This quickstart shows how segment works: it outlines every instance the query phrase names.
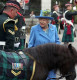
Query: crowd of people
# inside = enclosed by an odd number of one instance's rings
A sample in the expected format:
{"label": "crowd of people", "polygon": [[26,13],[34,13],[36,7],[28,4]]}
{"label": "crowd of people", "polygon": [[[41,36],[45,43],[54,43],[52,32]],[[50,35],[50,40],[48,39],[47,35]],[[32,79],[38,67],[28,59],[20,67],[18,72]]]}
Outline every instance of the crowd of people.
{"label": "crowd of people", "polygon": [[[64,14],[63,13],[63,18],[60,18],[59,7],[59,5],[57,4],[53,6],[54,10],[51,16],[51,12],[48,10],[41,10],[40,12],[40,16],[35,16],[33,11],[31,12],[30,17],[33,18],[38,18],[39,20],[39,24],[35,25],[31,27],[30,36],[28,46],[28,48],[32,47],[36,47],[36,46],[48,43],[52,43],[61,44],[61,40],[60,42],[58,34],[59,33],[60,27],[60,23],[62,23],[64,28],[64,32],[63,34],[62,41],[66,47],[68,46],[69,42],[74,42],[74,23],[73,25],[74,21],[74,16],[77,15],[77,11],[71,11],[72,9],[72,4],[70,3],[66,3],[65,6],[66,6],[66,10]],[[18,2],[15,0],[8,0],[5,5],[1,13],[0,14],[0,34],[1,32],[0,37],[0,50],[3,50],[7,52],[13,51],[17,51],[17,50],[21,49],[21,50],[25,48],[25,43],[26,35],[25,37],[26,31],[25,33],[26,28],[25,27],[26,25],[25,20],[23,14],[22,6],[21,3],[23,2]],[[49,78],[54,78],[52,77],[56,78],[56,75],[55,70],[51,70],[53,71],[50,71],[46,80],[49,80]],[[72,68],[71,72],[77,73],[75,71],[75,68]],[[76,75],[76,73],[73,78],[73,80],[75,79]],[[67,77],[66,80],[69,80],[70,77]],[[51,23],[50,21],[51,19]]]}

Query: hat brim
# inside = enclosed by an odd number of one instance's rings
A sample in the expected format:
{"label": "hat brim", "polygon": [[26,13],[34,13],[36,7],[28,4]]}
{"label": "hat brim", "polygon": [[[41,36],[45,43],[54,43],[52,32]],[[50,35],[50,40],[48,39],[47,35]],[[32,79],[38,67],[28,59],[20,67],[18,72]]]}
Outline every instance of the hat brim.
{"label": "hat brim", "polygon": [[43,16],[35,16],[35,18],[43,18],[53,20],[54,18],[53,17]]}
{"label": "hat brim", "polygon": [[68,6],[72,6],[72,4],[65,4],[66,8]]}

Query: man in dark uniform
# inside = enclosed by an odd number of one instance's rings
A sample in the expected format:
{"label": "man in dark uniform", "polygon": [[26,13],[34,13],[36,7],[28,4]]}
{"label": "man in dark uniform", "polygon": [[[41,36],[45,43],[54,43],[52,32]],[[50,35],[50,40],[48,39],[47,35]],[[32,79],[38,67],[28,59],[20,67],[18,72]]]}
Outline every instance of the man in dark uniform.
{"label": "man in dark uniform", "polygon": [[54,10],[52,16],[53,18],[54,16],[54,20],[52,20],[52,24],[56,25],[57,29],[58,32],[60,21],[60,17],[59,6],[60,5],[56,4],[53,6]]}
{"label": "man in dark uniform", "polygon": [[[25,34],[27,33],[25,32],[25,27],[26,27],[25,21],[23,15],[20,13],[21,11],[19,11],[17,12],[17,16],[15,17],[15,20],[16,20],[16,25],[18,29],[18,31],[16,31],[16,33],[15,33],[15,45],[16,43],[20,43],[20,45],[17,47],[18,49],[23,49],[25,45]],[[16,48],[15,49],[16,49]]]}
{"label": "man in dark uniform", "polygon": [[64,16],[65,22],[64,31],[63,35],[62,42],[64,42],[64,44],[68,45],[70,41],[71,42],[74,42],[74,34],[73,30],[74,26],[73,21],[74,23],[74,16],[77,15],[77,11],[72,11],[72,4],[68,2],[69,3],[65,4],[67,10],[65,11]]}
{"label": "man in dark uniform", "polygon": [[20,43],[18,44],[20,45],[15,47],[16,51],[18,49],[23,49],[25,46],[25,38],[26,36],[25,37],[26,33],[25,27],[26,29],[25,19],[23,15],[23,8],[22,10],[23,5],[23,1],[19,1],[21,7],[19,11],[17,12],[17,16],[15,17],[16,23],[16,25],[18,29],[18,31],[16,31],[15,36],[15,44],[16,44]]}
{"label": "man in dark uniform", "polygon": [[0,16],[0,49],[3,49],[3,45],[4,47],[5,52],[6,51],[10,51],[14,49],[14,45],[15,35],[15,30],[17,30],[17,27],[15,25],[15,21],[13,20],[16,15],[17,17],[17,13],[20,8],[20,4],[16,1],[7,1],[4,9],[2,14]]}

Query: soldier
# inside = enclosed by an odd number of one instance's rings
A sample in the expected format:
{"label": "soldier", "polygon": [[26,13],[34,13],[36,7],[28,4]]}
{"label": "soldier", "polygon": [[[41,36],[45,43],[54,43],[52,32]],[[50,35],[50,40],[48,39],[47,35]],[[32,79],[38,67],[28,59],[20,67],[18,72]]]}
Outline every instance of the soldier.
{"label": "soldier", "polygon": [[59,6],[58,4],[57,4],[53,6],[54,10],[52,16],[54,19],[53,21],[52,19],[52,24],[55,24],[57,28],[57,32],[59,28],[59,26],[60,22],[59,24],[60,19]]}
{"label": "soldier", "polygon": [[25,37],[26,33],[25,28],[26,28],[25,19],[23,15],[23,11],[22,6],[23,8],[22,4],[23,6],[23,0],[19,1],[21,8],[17,13],[17,16],[15,17],[16,23],[16,25],[18,29],[18,31],[16,31],[15,36],[15,45],[19,43],[19,45],[17,46],[15,46],[15,50],[22,49],[25,47],[25,39],[26,35]]}
{"label": "soldier", "polygon": [[77,11],[71,11],[72,9],[72,4],[68,2],[69,3],[65,4],[67,10],[65,11],[64,16],[65,21],[64,30],[62,41],[62,43],[63,41],[66,46],[67,44],[68,46],[69,42],[74,42],[74,30],[73,32],[74,25],[73,24],[74,20],[74,16],[77,15]]}
{"label": "soldier", "polygon": [[[20,4],[16,1],[7,1],[2,14],[0,14],[0,49],[3,49],[4,48],[5,51],[12,51],[14,48],[14,44],[15,34],[15,30],[17,30],[17,27],[15,25],[15,21],[13,20],[16,15],[17,17],[17,13],[20,8]],[[3,46],[4,46],[5,47],[3,47]]]}
{"label": "soldier", "polygon": [[[74,33],[74,37],[76,37],[76,31],[77,27],[76,29],[77,25],[77,15],[75,15],[74,18],[74,30],[73,28]],[[74,0],[73,5],[73,11],[77,11],[77,0]]]}

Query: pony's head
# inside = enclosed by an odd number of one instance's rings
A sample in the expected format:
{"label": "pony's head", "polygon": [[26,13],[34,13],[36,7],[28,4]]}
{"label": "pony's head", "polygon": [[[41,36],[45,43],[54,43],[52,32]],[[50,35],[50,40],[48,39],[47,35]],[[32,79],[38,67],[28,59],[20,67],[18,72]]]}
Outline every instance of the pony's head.
{"label": "pony's head", "polygon": [[[66,57],[67,56],[63,61],[62,65],[59,67],[59,69],[61,73],[61,74],[66,75],[72,75],[68,77],[72,77],[71,78],[70,80],[74,80],[73,79],[71,79],[76,77],[75,68],[76,63],[77,65],[77,52],[75,48],[70,44],[67,46],[66,46],[68,51],[67,51],[66,55],[67,53]],[[68,56],[68,54],[69,54],[69,55]]]}
{"label": "pony's head", "polygon": [[70,44],[69,43],[68,48],[72,56],[72,59],[75,64],[77,64],[77,50]]}

